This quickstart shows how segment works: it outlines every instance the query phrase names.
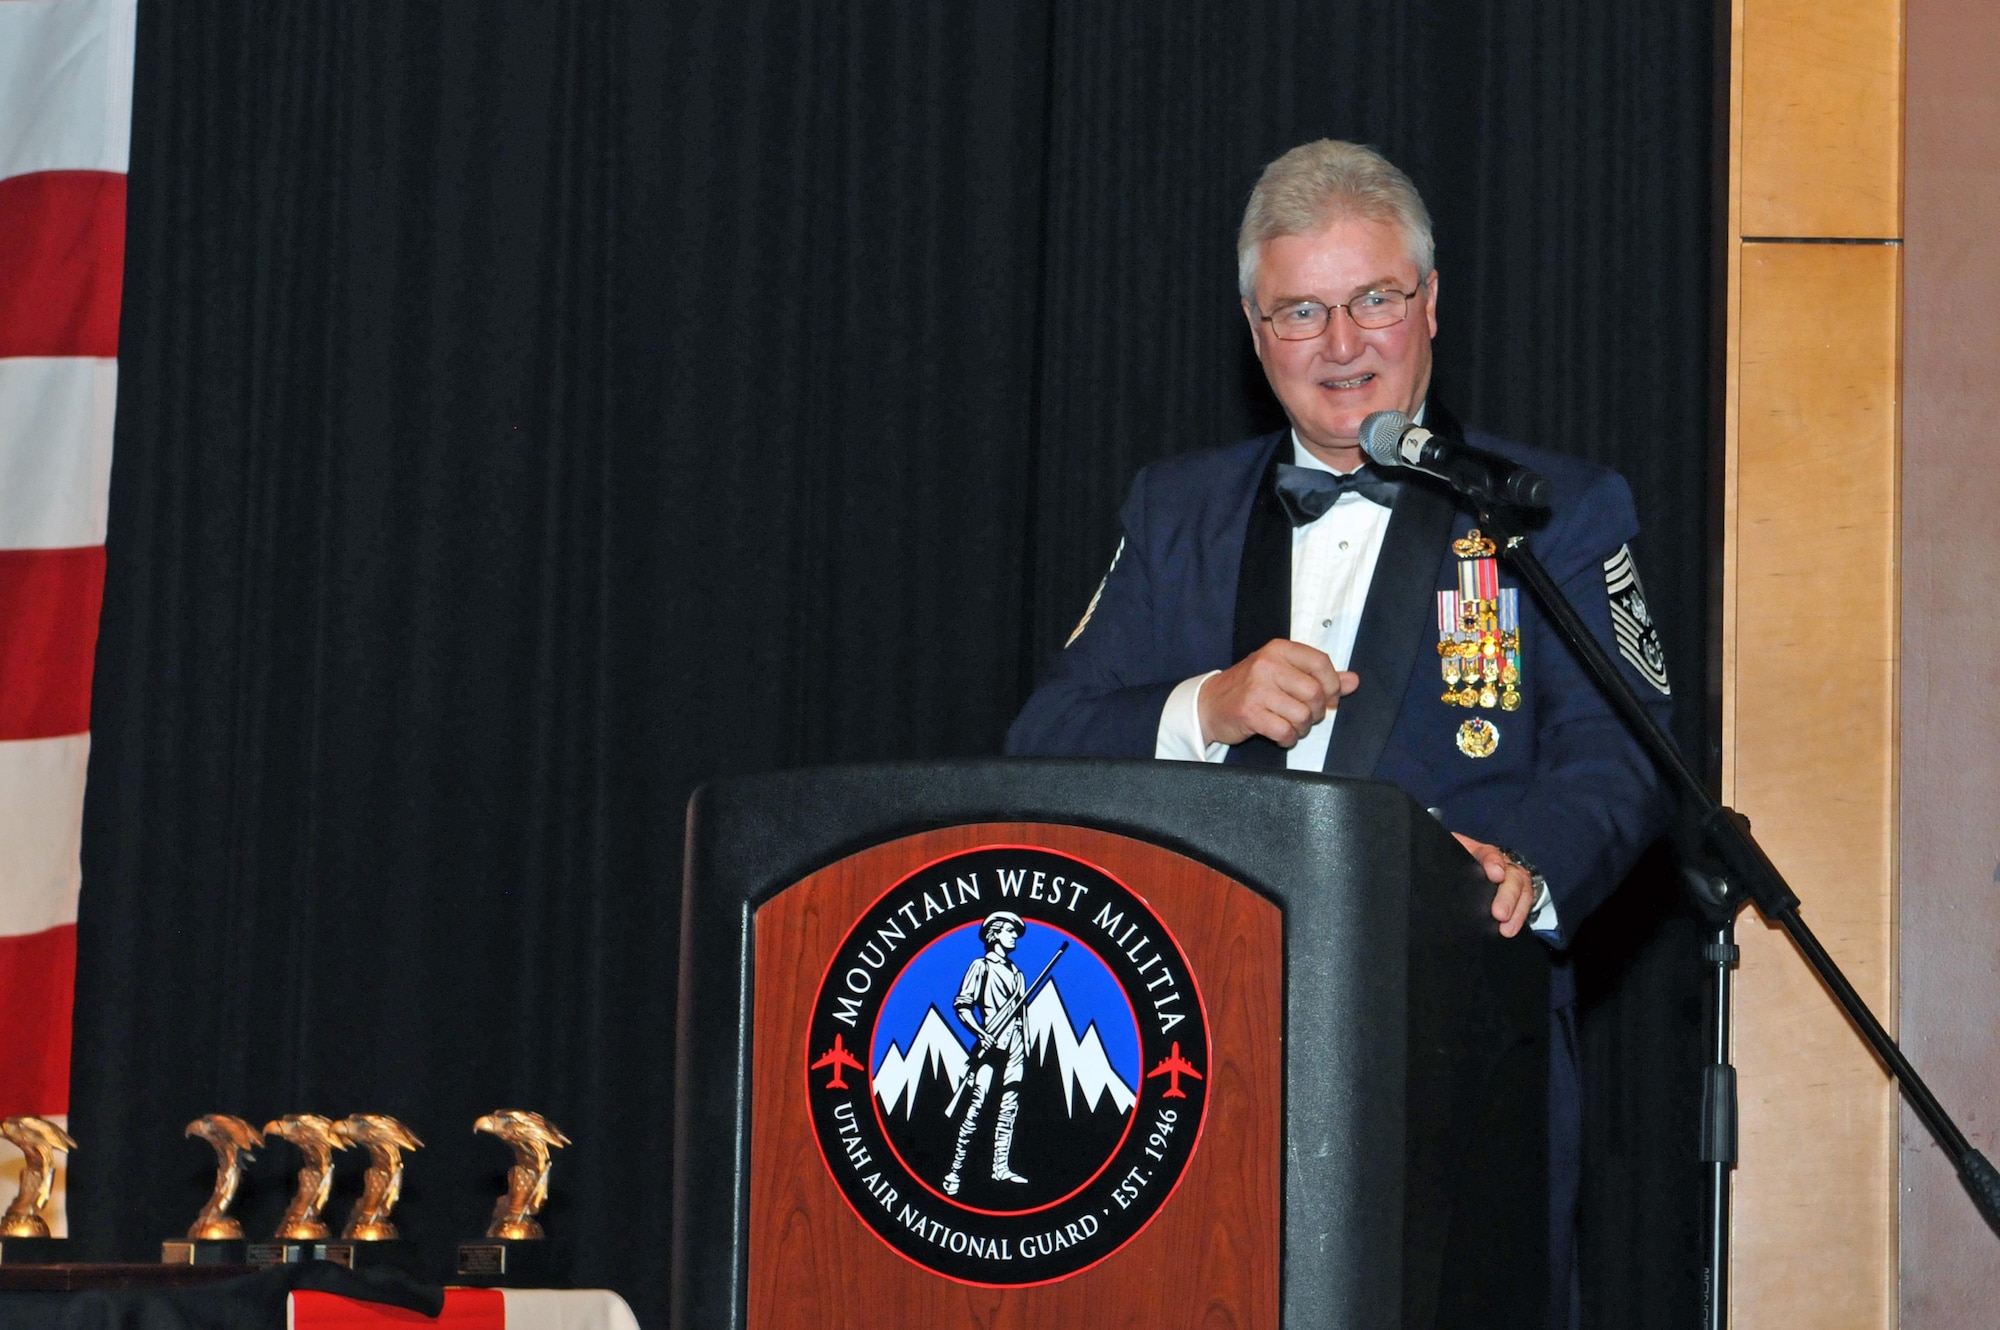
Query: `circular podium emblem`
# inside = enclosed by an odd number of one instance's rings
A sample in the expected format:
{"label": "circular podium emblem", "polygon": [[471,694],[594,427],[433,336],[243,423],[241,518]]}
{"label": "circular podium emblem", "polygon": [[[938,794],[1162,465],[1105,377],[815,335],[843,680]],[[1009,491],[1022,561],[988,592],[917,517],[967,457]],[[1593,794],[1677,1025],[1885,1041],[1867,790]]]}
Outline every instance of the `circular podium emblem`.
{"label": "circular podium emblem", "polygon": [[1014,1287],[1065,1278],[1106,1259],[1138,1234],[1170,1197],[1200,1139],[1209,1053],[1201,996],[1177,943],[1139,895],[1092,863],[1039,847],[987,846],[934,862],[893,885],[856,920],[829,963],[816,997],[805,1066],[815,1135],[829,1172],[861,1221],[897,1252],[929,1271],[961,1282]]}

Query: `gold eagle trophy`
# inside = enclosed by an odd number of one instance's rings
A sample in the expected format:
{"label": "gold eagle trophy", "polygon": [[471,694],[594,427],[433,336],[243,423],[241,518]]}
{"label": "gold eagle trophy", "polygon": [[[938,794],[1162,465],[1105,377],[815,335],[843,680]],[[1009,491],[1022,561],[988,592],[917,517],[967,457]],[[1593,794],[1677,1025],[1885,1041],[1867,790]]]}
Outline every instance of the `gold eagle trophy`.
{"label": "gold eagle trophy", "polygon": [[501,1109],[476,1119],[473,1132],[492,1135],[509,1145],[514,1159],[508,1170],[506,1190],[494,1203],[484,1239],[460,1243],[458,1273],[461,1278],[486,1283],[557,1284],[564,1254],[549,1243],[537,1217],[548,1198],[551,1152],[571,1144],[568,1138],[542,1115],[524,1110]]}
{"label": "gold eagle trophy", "polygon": [[0,1218],[0,1263],[42,1263],[62,1260],[68,1240],[53,1237],[43,1214],[48,1204],[55,1179],[55,1153],[75,1151],[76,1143],[63,1128],[39,1116],[25,1115],[0,1119],[0,1136],[15,1145],[24,1157],[18,1193]]}
{"label": "gold eagle trophy", "polygon": [[[390,1265],[416,1275],[414,1252],[407,1252],[389,1215],[401,1196],[404,1169],[403,1152],[420,1148],[423,1143],[395,1117],[358,1113],[339,1120],[298,1113],[268,1123],[265,1132],[291,1142],[303,1156],[297,1184],[272,1243],[253,1246],[249,1257],[253,1264],[289,1263],[307,1259],[323,1259],[349,1266]],[[322,1217],[334,1183],[333,1152],[357,1147],[367,1152],[370,1162],[363,1176],[361,1193],[351,1208],[337,1240]]]}
{"label": "gold eagle trophy", "polygon": [[371,1161],[364,1175],[363,1192],[351,1209],[341,1234],[344,1240],[359,1242],[384,1242],[398,1240],[398,1231],[390,1219],[390,1212],[400,1198],[404,1171],[402,1151],[422,1148],[422,1142],[397,1119],[385,1115],[355,1114],[337,1124],[339,1132],[351,1144],[367,1150]]}
{"label": "gold eagle trophy", "polygon": [[316,1114],[292,1114],[267,1122],[262,1134],[290,1143],[301,1155],[294,1190],[270,1242],[249,1244],[248,1259],[252,1265],[291,1263],[315,1257],[314,1245],[326,1241],[330,1231],[321,1217],[331,1193],[334,1179],[334,1152],[349,1148],[335,1121]]}
{"label": "gold eagle trophy", "polygon": [[162,1242],[161,1261],[168,1264],[227,1265],[243,1264],[247,1258],[247,1245],[240,1221],[226,1214],[239,1189],[244,1165],[255,1160],[251,1148],[263,1144],[265,1133],[243,1119],[225,1114],[208,1114],[187,1124],[183,1135],[207,1141],[216,1157],[216,1177],[209,1197],[183,1239]]}
{"label": "gold eagle trophy", "polygon": [[264,1128],[265,1135],[276,1136],[292,1144],[302,1156],[294,1193],[273,1236],[280,1242],[293,1243],[325,1239],[330,1233],[321,1216],[331,1193],[334,1177],[333,1152],[348,1148],[348,1143],[333,1120],[314,1114],[293,1114],[268,1122]]}

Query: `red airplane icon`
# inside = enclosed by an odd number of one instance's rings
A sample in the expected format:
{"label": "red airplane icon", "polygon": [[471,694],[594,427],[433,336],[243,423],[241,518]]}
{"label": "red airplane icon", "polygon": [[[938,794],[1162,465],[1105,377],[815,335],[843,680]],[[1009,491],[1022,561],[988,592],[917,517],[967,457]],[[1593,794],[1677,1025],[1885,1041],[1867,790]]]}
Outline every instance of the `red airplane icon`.
{"label": "red airplane icon", "polygon": [[1178,1042],[1174,1041],[1168,1058],[1161,1061],[1145,1078],[1149,1079],[1165,1074],[1170,1076],[1170,1087],[1163,1093],[1163,1098],[1187,1098],[1186,1093],[1179,1088],[1179,1079],[1183,1074],[1197,1080],[1203,1079],[1201,1073],[1181,1056]]}
{"label": "red airplane icon", "polygon": [[845,1047],[843,1036],[837,1033],[832,1048],[809,1066],[809,1071],[831,1066],[833,1070],[832,1079],[822,1088],[833,1089],[849,1089],[844,1079],[844,1068],[851,1068],[858,1071],[866,1070],[864,1065],[855,1059]]}

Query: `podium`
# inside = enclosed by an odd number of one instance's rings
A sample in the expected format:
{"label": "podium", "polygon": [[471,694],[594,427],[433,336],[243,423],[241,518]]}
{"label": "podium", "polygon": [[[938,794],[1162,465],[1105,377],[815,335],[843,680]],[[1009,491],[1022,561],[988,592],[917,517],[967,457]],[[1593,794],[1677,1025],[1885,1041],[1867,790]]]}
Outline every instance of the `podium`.
{"label": "podium", "polygon": [[805,770],[711,783],[689,801],[677,1039],[671,1323],[679,1327],[1089,1326],[1540,1327],[1547,1321],[1547,960],[1531,938],[1501,939],[1488,911],[1493,887],[1435,820],[1392,785],[1300,774],[1162,762],[995,760]]}

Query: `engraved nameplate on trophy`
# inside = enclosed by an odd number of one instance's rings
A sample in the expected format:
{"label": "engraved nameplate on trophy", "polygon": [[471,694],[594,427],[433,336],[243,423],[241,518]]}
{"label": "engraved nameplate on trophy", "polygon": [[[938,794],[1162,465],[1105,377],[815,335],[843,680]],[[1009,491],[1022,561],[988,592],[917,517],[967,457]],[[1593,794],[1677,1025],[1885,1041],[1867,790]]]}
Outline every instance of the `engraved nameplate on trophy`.
{"label": "engraved nameplate on trophy", "polygon": [[67,1261],[68,1239],[53,1237],[44,1216],[53,1187],[56,1153],[73,1151],[77,1144],[62,1128],[42,1117],[23,1115],[0,1120],[0,1136],[18,1147],[24,1159],[18,1193],[0,1218],[0,1264],[41,1264]]}
{"label": "engraved nameplate on trophy", "polygon": [[226,1213],[239,1189],[244,1164],[254,1161],[253,1147],[263,1144],[264,1133],[239,1117],[212,1113],[187,1124],[184,1136],[206,1140],[216,1155],[216,1178],[208,1200],[182,1239],[162,1242],[160,1261],[166,1264],[211,1265],[239,1265],[247,1262],[247,1244],[241,1222]]}
{"label": "engraved nameplate on trophy", "polygon": [[514,1152],[505,1191],[495,1202],[484,1238],[459,1243],[457,1277],[473,1283],[552,1287],[566,1282],[567,1244],[548,1239],[537,1217],[547,1201],[552,1151],[571,1143],[558,1129],[540,1114],[519,1110],[497,1110],[474,1121],[473,1131],[496,1136]]}

